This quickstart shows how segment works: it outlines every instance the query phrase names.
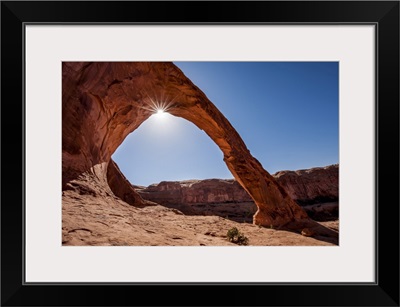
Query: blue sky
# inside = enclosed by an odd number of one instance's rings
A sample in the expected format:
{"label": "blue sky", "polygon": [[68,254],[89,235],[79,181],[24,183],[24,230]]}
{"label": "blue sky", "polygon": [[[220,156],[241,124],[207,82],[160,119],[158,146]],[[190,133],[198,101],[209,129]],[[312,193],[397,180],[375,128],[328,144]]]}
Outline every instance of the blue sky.
{"label": "blue sky", "polygon": [[[193,83],[198,86],[225,116],[239,133],[254,157],[258,159],[266,170],[272,174],[280,170],[296,170],[339,163],[339,129],[338,74],[339,64],[335,62],[174,62]],[[163,181],[216,178],[233,178],[223,160],[222,152],[205,133],[186,120],[167,114],[152,116],[127,137],[112,157],[124,174],[132,184],[145,186]]]}

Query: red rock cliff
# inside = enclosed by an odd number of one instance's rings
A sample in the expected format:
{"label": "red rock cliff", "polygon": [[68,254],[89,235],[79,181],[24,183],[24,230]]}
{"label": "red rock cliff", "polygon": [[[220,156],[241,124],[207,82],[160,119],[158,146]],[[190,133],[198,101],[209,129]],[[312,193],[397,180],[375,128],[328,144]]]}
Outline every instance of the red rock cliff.
{"label": "red rock cliff", "polygon": [[[208,179],[204,180],[193,180],[169,182],[165,181],[143,188],[137,189],[139,193],[143,198],[162,204],[196,204],[213,203],[236,202],[247,202],[252,200],[248,193],[233,179]],[[332,165],[330,166],[313,168],[309,169],[292,171],[281,171],[272,175],[295,201],[302,205],[331,201],[337,201],[339,189],[338,174],[339,169],[338,165]]]}
{"label": "red rock cliff", "polygon": [[292,171],[281,171],[273,174],[274,178],[278,181],[281,186],[285,188],[289,195],[300,204],[310,204],[320,202],[337,201],[339,197],[339,164],[323,167],[319,167],[308,169]]}
{"label": "red rock cliff", "polygon": [[237,181],[232,179],[228,180],[220,179],[208,179],[204,180],[170,181],[165,181],[151,185],[145,188],[137,189],[140,195],[145,199],[147,199],[163,205],[170,204],[196,204],[213,203],[236,202],[247,202],[252,200],[248,193],[240,185]]}

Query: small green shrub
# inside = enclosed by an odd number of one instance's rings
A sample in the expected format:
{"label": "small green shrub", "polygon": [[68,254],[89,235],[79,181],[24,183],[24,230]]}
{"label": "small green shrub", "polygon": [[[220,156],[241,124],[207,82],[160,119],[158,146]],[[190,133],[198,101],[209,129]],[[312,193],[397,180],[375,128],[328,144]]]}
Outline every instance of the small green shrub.
{"label": "small green shrub", "polygon": [[234,240],[232,239],[238,236],[239,235],[239,231],[236,227],[232,227],[234,228],[229,229],[227,233],[227,236],[230,241]]}
{"label": "small green shrub", "polygon": [[240,245],[248,245],[249,239],[240,232],[239,231],[236,227],[232,227],[234,228],[229,229],[227,233],[227,237],[230,242]]}

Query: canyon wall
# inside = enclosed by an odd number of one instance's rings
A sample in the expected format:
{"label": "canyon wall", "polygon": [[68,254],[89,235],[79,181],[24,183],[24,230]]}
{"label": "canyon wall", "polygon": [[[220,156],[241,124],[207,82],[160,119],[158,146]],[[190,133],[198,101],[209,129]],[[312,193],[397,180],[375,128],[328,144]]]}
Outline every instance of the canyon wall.
{"label": "canyon wall", "polygon": [[[145,187],[137,187],[136,189],[143,198],[149,200],[165,205],[172,204],[202,204],[211,203],[240,202],[248,202],[252,201],[250,196],[236,180],[232,179],[207,179],[205,180],[165,181]],[[309,205],[317,203],[332,202],[338,201],[339,193],[339,167],[337,164],[324,167],[318,167],[309,169],[292,171],[280,171],[272,175],[275,179],[288,193],[295,201],[301,205]]]}
{"label": "canyon wall", "polygon": [[288,193],[296,202],[302,205],[309,205],[319,203],[338,201],[339,195],[339,164],[323,167],[319,167],[308,169],[292,171],[281,171],[272,175],[277,181]]}

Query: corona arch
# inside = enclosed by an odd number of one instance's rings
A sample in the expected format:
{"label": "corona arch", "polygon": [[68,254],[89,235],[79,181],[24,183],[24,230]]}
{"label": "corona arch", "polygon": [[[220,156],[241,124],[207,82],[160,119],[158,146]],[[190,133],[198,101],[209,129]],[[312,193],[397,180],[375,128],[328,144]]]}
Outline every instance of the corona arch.
{"label": "corona arch", "polygon": [[252,222],[259,225],[279,227],[290,223],[309,219],[305,211],[292,200],[286,192],[250,153],[240,136],[229,122],[198,87],[193,84],[173,63],[151,62],[96,62],[92,63],[66,62],[63,65],[62,114],[62,170],[63,190],[78,189],[84,194],[95,190],[105,195],[114,195],[133,205],[142,206],[147,204],[133,189],[111,159],[112,155],[128,134],[135,130],[161,106],[171,114],[188,120],[204,131],[217,145],[223,153],[225,163],[235,178],[251,196],[258,208]]}

